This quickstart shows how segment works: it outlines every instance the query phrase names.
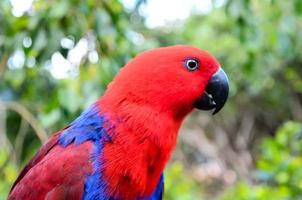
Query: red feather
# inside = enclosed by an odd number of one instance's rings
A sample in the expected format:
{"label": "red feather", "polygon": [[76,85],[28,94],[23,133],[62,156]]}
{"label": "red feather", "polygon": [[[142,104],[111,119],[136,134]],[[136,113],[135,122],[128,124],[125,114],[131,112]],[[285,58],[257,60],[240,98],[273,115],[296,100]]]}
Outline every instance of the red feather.
{"label": "red feather", "polygon": [[70,145],[65,148],[58,145],[55,145],[60,134],[59,132],[52,137],[50,141],[44,145],[38,153],[23,170],[12,188],[9,199],[20,199],[24,200],[29,199],[66,199],[65,196],[69,199],[81,199],[83,191],[85,178],[88,175],[92,173],[92,168],[88,161],[92,145],[89,141],[80,145]]}
{"label": "red feather", "polygon": [[10,193],[14,188],[26,174],[28,171],[44,158],[47,153],[56,145],[59,137],[62,131],[60,131],[52,136],[50,140],[40,148],[40,149],[37,153],[23,169],[20,173],[18,177],[14,183],[12,187]]}

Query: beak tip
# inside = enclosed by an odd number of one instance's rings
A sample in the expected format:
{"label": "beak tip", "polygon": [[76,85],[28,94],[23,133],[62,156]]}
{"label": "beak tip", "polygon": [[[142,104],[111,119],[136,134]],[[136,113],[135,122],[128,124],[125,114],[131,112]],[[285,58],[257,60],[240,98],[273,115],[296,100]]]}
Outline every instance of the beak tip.
{"label": "beak tip", "polygon": [[209,110],[214,109],[212,115],[214,115],[220,111],[224,105],[228,97],[229,89],[228,78],[224,71],[223,71],[221,67],[213,76],[211,80],[210,80],[205,93],[201,99],[197,102],[198,107],[197,105],[196,107],[203,110]]}

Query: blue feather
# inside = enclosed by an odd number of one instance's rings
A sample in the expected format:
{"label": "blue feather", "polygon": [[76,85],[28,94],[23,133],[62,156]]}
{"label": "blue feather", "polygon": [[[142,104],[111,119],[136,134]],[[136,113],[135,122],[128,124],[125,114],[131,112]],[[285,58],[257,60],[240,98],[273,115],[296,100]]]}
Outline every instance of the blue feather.
{"label": "blue feather", "polygon": [[94,199],[105,200],[109,199],[105,192],[107,185],[102,179],[101,168],[102,165],[100,159],[99,160],[102,151],[104,142],[110,142],[111,139],[107,132],[104,128],[105,117],[100,114],[98,106],[94,104],[80,115],[67,129],[63,131],[58,141],[59,144],[65,147],[72,143],[76,145],[82,144],[87,141],[92,141],[94,145],[93,154],[92,152],[91,159],[93,162],[93,173],[85,178],[84,191],[83,200],[90,200]]}

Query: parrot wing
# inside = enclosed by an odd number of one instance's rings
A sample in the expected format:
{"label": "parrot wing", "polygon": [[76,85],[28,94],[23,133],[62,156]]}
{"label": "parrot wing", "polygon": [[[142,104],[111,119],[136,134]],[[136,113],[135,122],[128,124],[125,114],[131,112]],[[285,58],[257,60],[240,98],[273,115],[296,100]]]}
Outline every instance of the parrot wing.
{"label": "parrot wing", "polygon": [[59,132],[55,134],[51,137],[50,141],[49,141],[41,147],[41,148],[37,153],[29,162],[23,169],[20,173],[16,180],[12,186],[10,193],[14,188],[22,179],[31,168],[32,168],[43,159],[48,152],[57,144],[58,139],[59,135],[60,137],[61,131]]}
{"label": "parrot wing", "polygon": [[22,171],[12,188],[8,199],[81,199],[84,191],[85,177],[92,173],[92,168],[88,161],[90,157],[90,153],[92,148],[92,143],[88,142],[75,146],[71,145],[65,148],[59,145],[58,144],[58,140],[61,133],[59,132],[52,137],[50,141],[44,145],[36,155]]}

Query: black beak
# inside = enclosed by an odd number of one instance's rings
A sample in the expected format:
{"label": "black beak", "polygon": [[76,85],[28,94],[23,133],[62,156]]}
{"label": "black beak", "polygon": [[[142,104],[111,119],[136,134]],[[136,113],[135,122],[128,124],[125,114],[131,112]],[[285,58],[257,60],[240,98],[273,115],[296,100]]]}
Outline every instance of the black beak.
{"label": "black beak", "polygon": [[229,89],[228,78],[225,72],[220,68],[219,69],[214,75],[213,75],[206,88],[206,90],[202,97],[201,97],[195,102],[195,106],[197,109],[206,110],[210,110],[215,109],[213,113],[213,115],[220,111],[224,105],[228,97]]}

